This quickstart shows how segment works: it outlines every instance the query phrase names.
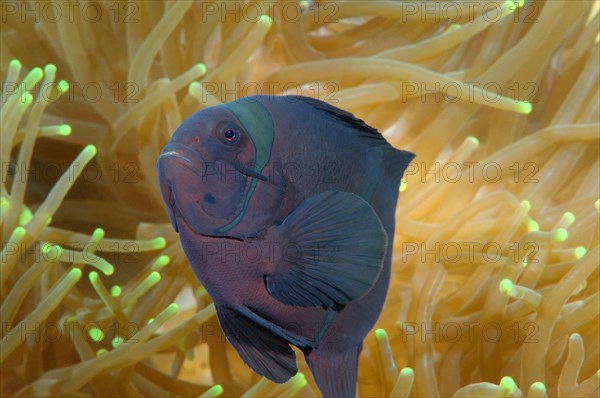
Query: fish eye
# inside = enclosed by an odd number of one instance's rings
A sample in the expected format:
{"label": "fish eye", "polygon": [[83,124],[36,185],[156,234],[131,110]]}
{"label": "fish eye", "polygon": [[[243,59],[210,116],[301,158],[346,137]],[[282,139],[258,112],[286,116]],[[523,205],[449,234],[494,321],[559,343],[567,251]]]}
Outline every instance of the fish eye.
{"label": "fish eye", "polygon": [[225,141],[225,143],[231,144],[235,143],[238,139],[239,135],[238,131],[231,128],[226,128],[223,133],[223,137]]}

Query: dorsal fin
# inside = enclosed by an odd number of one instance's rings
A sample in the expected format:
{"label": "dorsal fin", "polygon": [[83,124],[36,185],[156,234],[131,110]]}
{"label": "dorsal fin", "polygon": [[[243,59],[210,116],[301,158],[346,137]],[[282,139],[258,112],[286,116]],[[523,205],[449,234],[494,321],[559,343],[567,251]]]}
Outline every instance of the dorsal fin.
{"label": "dorsal fin", "polygon": [[385,154],[385,167],[395,183],[399,184],[402,177],[406,169],[415,156],[413,153],[395,148],[388,143],[378,130],[370,126],[362,120],[356,117],[351,113],[331,105],[323,101],[303,96],[287,96],[292,99],[302,101],[307,104],[318,110],[326,113],[330,116],[352,128],[354,128],[360,136],[371,141],[369,145],[381,146],[384,150]]}
{"label": "dorsal fin", "polygon": [[287,96],[293,99],[302,101],[307,104],[318,110],[326,113],[330,116],[352,128],[356,129],[359,135],[368,139],[373,139],[377,141],[381,141],[382,144],[387,142],[378,130],[364,122],[364,121],[356,117],[351,113],[331,105],[323,101],[303,96]]}

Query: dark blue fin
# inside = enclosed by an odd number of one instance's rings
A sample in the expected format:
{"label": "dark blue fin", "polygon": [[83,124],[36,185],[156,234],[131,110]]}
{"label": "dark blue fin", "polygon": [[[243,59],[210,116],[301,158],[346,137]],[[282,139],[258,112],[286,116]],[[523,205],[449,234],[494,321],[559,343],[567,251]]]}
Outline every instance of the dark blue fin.
{"label": "dark blue fin", "polygon": [[381,142],[383,144],[387,144],[387,142],[379,132],[377,129],[369,125],[349,112],[331,105],[330,104],[320,100],[303,96],[291,96],[285,96],[289,100],[293,99],[298,101],[302,101],[305,103],[335,119],[339,122],[344,124],[356,130],[359,135],[368,139]]}
{"label": "dark blue fin", "polygon": [[385,165],[386,170],[391,170],[390,174],[394,182],[399,182],[406,168],[415,156],[413,153],[406,151],[396,149],[387,142],[377,129],[369,125],[349,112],[338,108],[320,100],[302,96],[285,96],[288,100],[292,99],[306,103],[306,104],[336,120],[344,125],[354,129],[359,136],[367,140],[369,146],[380,146],[384,151]]}
{"label": "dark blue fin", "polygon": [[354,398],[356,395],[356,390],[358,359],[362,344],[360,346],[341,352],[321,351],[314,349],[305,354],[306,361],[314,377],[316,383],[324,398]]}
{"label": "dark blue fin", "polygon": [[246,306],[236,307],[236,311],[244,316],[251,321],[260,326],[298,347],[305,348],[313,348],[317,346],[317,341],[300,336],[297,335],[274,324],[261,316],[257,310]]}
{"label": "dark blue fin", "polygon": [[245,363],[257,373],[275,382],[282,383],[288,380],[297,373],[296,359],[295,354],[286,341],[255,323],[236,311],[222,306],[216,306],[216,312],[221,326],[225,335]]}
{"label": "dark blue fin", "polygon": [[394,184],[400,184],[400,181],[406,170],[411,161],[415,158],[415,154],[410,152],[393,148],[390,148],[386,156],[385,168],[387,172],[391,177]]}
{"label": "dark blue fin", "polygon": [[269,293],[278,300],[289,305],[304,306],[322,306],[326,308],[345,304],[362,296],[373,286],[381,270],[387,243],[387,236],[376,213],[368,203],[357,195],[348,192],[328,191],[304,200],[275,230],[281,251],[281,257],[272,271],[265,276],[266,287]]}

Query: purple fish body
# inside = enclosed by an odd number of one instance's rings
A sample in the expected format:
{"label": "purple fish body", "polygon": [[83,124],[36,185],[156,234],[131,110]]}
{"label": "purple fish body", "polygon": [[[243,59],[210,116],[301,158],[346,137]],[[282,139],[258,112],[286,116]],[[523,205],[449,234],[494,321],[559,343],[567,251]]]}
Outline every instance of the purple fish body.
{"label": "purple fish body", "polygon": [[389,284],[395,211],[401,177],[414,154],[391,147],[379,132],[351,114],[321,101],[301,96],[256,96],[201,110],[185,120],[162,151],[158,161],[159,182],[167,211],[194,272],[213,300],[219,321],[227,338],[247,365],[260,374],[276,382],[285,382],[297,372],[296,359],[290,344],[302,350],[319,388],[325,397],[355,396],[358,357],[364,338],[376,321],[383,305]]}

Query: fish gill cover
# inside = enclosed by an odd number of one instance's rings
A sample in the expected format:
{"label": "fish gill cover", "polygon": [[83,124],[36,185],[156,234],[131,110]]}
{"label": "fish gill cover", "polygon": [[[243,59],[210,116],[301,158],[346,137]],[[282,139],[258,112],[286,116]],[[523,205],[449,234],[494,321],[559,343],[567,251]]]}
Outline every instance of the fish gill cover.
{"label": "fish gill cover", "polygon": [[406,172],[397,209],[390,290],[374,331],[368,335],[359,359],[358,395],[362,397],[452,396],[577,397],[598,395],[599,332],[599,110],[598,1],[508,1],[393,2],[389,1],[215,2],[122,1],[76,2],[6,1],[1,2],[0,70],[2,86],[0,150],[2,170],[1,207],[0,330],[1,396],[316,396],[317,390],[304,362],[299,361],[299,373],[282,386],[258,377],[241,362],[221,334],[210,299],[194,278],[163,207],[154,166],[160,150],[185,118],[199,109],[255,94],[299,94],[317,98],[353,113],[381,132],[392,145],[418,154]]}

